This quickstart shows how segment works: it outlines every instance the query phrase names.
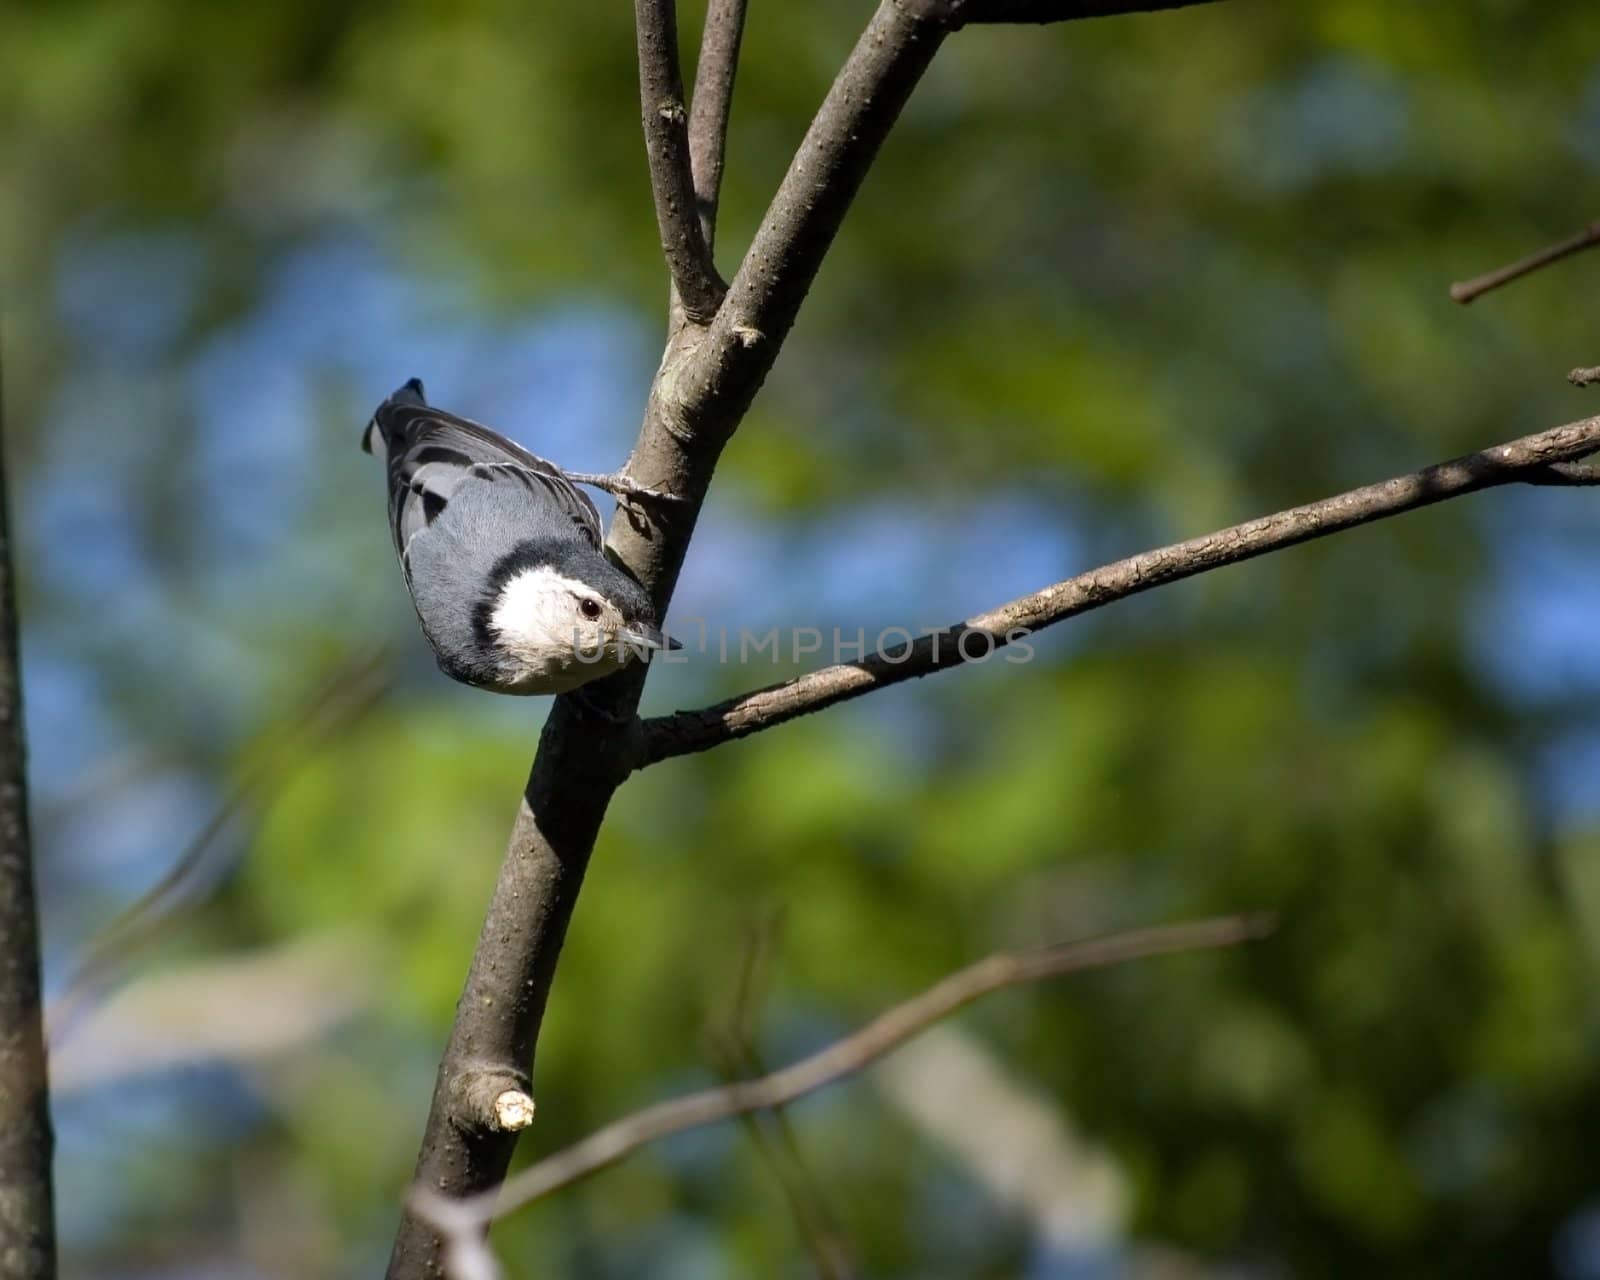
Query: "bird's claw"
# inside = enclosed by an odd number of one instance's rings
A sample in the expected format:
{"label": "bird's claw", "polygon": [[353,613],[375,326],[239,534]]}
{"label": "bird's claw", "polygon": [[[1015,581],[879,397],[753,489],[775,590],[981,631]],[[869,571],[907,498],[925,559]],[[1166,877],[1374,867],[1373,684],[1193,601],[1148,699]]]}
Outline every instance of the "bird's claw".
{"label": "bird's claw", "polygon": [[624,500],[651,502],[663,504],[678,504],[687,500],[683,497],[636,484],[623,472],[596,474],[564,471],[566,478],[572,482],[600,489]]}

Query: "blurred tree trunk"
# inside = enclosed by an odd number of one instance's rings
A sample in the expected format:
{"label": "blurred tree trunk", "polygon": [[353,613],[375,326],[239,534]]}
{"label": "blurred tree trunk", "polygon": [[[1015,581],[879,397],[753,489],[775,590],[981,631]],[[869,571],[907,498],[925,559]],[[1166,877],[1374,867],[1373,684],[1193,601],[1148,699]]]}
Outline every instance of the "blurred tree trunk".
{"label": "blurred tree trunk", "polygon": [[42,1021],[38,922],[29,833],[17,617],[5,482],[3,405],[0,401],[0,1280],[48,1280],[56,1271],[51,1164],[53,1141],[49,1113]]}

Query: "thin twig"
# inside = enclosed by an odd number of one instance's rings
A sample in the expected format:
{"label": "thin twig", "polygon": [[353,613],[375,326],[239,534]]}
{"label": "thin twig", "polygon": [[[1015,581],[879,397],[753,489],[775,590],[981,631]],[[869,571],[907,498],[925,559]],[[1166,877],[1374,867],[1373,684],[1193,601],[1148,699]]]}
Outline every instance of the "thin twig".
{"label": "thin twig", "polygon": [[746,0],[709,0],[695,75],[688,130],[695,197],[702,233],[709,253],[714,247],[717,213],[735,78],[746,13]]}
{"label": "thin twig", "polygon": [[1233,947],[1266,936],[1274,926],[1271,918],[1257,915],[1224,917],[1134,931],[1018,952],[998,952],[952,974],[817,1053],[761,1078],[718,1087],[659,1103],[619,1119],[564,1150],[545,1157],[495,1189],[461,1200],[445,1200],[427,1187],[415,1186],[411,1194],[412,1205],[446,1235],[472,1237],[488,1222],[610,1167],[647,1145],[687,1130],[785,1105],[866,1068],[925,1029],[984,996],[1009,987],[1166,954]]}
{"label": "thin twig", "polygon": [[950,11],[953,26],[985,24],[1048,24],[1081,19],[1163,11],[1212,3],[1216,0],[924,0],[936,6],[941,5]]}
{"label": "thin twig", "polygon": [[[776,1107],[765,1115],[753,1113],[739,1118],[740,1126],[777,1183],[821,1280],[849,1280],[855,1273],[851,1249],[815,1173],[811,1169],[785,1107]],[[722,1018],[709,1020],[705,1033],[709,1051],[720,1078],[727,1084],[769,1074],[757,1044],[755,1020],[769,974],[768,962],[783,918],[780,911],[768,911],[745,931],[729,1010]]]}
{"label": "thin twig", "polygon": [[160,877],[97,935],[46,1013],[51,1046],[58,1048],[87,1010],[130,966],[145,945],[168,931],[175,920],[204,901],[197,889],[199,871],[218,841],[242,816],[260,809],[326,741],[348,730],[376,706],[392,685],[391,659],[386,649],[377,648],[335,662],[282,719],[272,724],[253,746],[238,779]]}
{"label": "thin twig", "polygon": [[[848,1280],[856,1274],[849,1247],[799,1145],[799,1140],[784,1108],[778,1107],[767,1113],[748,1113],[735,1118],[757,1154],[775,1180],[821,1280]],[[764,1076],[767,1071],[754,1047],[730,1042],[714,1045],[714,1066],[725,1085],[732,1086],[746,1078]]]}
{"label": "thin twig", "polygon": [[663,251],[677,296],[690,320],[705,324],[715,315],[727,288],[716,271],[698,213],[678,48],[674,0],[635,0],[642,119],[653,195]]}
{"label": "thin twig", "polygon": [[1515,482],[1549,485],[1597,484],[1592,468],[1573,467],[1572,461],[1600,449],[1600,417],[1594,417],[1193,539],[1148,551],[1066,580],[915,641],[879,651],[858,662],[830,666],[707,707],[648,719],[639,726],[636,767],[708,749],[887,686],[983,658],[1035,631],[1148,590],[1310,540],[1469,493]]}
{"label": "thin twig", "polygon": [[1581,251],[1600,245],[1600,220],[1595,220],[1571,237],[1542,249],[1512,263],[1469,280],[1452,284],[1449,291],[1452,299],[1464,305],[1470,303],[1482,295]]}

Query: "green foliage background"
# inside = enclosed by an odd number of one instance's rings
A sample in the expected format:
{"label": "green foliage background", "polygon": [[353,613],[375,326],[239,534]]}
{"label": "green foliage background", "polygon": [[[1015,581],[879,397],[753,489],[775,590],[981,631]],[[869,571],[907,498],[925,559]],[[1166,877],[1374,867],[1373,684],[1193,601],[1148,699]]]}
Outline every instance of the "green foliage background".
{"label": "green foliage background", "polygon": [[[863,1275],[910,1276],[1141,1274],[1600,1276],[1597,1218],[1600,675],[1593,494],[1545,490],[1481,496],[1171,588],[1038,638],[1035,659],[927,680],[634,779],[614,804],[563,961],[537,1066],[538,1120],[523,1155],[550,1151],[628,1109],[716,1078],[704,1027],[728,1008],[751,929],[777,918],[758,1019],[763,1056],[784,1062],[987,950],[1207,913],[1275,909],[1278,936],[1238,954],[1171,959],[1003,997],[959,1020],[1019,1090],[1043,1098],[1125,1178],[1131,1208],[1102,1252],[1064,1249],[864,1077],[793,1109],[804,1156]],[[285,1048],[102,1082],[58,1098],[69,1275],[374,1275],[385,1255],[442,1042],[544,708],[451,687],[426,664],[386,542],[379,480],[354,443],[372,403],[413,372],[447,405],[597,471],[622,460],[655,356],[664,290],[644,170],[627,6],[460,3],[218,5],[182,0],[11,0],[0,45],[0,227],[5,355],[53,979],[174,854],[330,661],[383,638],[396,654],[396,690],[272,781],[231,832],[208,893],[136,967],[148,978],[335,931],[366,939],[371,995],[350,1018]],[[769,385],[727,455],[676,613],[726,626],[936,624],[1109,558],[1594,411],[1559,375],[1597,359],[1591,262],[1580,259],[1463,311],[1446,284],[1564,234],[1591,216],[1600,148],[1600,44],[1580,0],[1256,2],[1050,29],[973,29],[951,39],[871,176]],[[813,1265],[772,1173],[734,1128],[671,1142],[496,1230],[512,1276],[802,1276]],[[868,5],[753,3],[735,109],[719,257],[730,271]],[[646,709],[690,705],[776,676],[705,657],[653,674]]]}

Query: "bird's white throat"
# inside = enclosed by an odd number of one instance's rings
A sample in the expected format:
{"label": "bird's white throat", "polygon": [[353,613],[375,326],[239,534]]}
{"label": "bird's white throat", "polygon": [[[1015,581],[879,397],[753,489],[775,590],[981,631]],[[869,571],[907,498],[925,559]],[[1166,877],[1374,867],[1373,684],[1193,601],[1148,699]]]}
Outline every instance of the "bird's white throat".
{"label": "bird's white throat", "polygon": [[508,662],[510,683],[527,692],[560,692],[621,666],[614,639],[608,632],[605,619],[585,620],[578,611],[578,601],[595,598],[595,589],[548,566],[536,566],[520,572],[503,585],[489,621],[502,657]]}

